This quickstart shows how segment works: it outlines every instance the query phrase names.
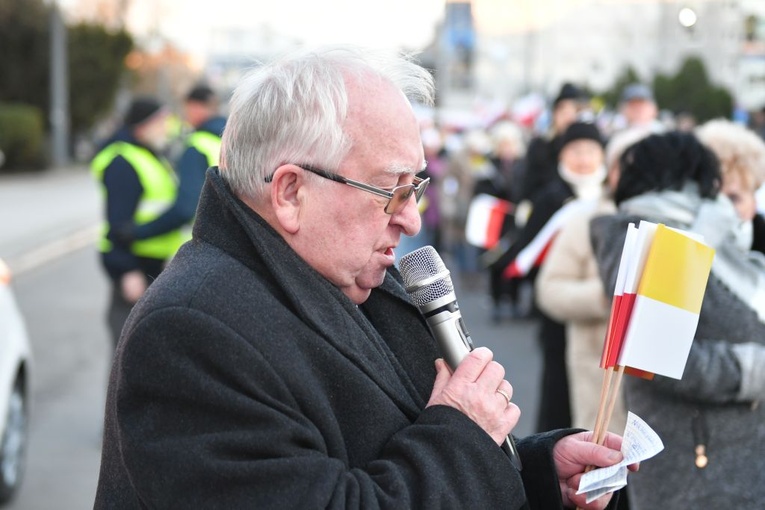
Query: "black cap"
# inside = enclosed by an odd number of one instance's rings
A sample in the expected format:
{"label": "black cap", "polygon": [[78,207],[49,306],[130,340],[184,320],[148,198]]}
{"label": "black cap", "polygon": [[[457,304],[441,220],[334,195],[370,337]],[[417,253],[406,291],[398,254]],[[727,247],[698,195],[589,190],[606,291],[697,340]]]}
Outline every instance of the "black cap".
{"label": "black cap", "polygon": [[162,108],[162,104],[156,99],[149,97],[141,97],[133,100],[129,107],[124,120],[125,124],[130,127],[135,127],[148,119]]}
{"label": "black cap", "polygon": [[205,103],[209,102],[215,95],[213,89],[206,85],[197,85],[191,89],[188,93],[185,98],[186,101],[193,101]]}
{"label": "black cap", "polygon": [[561,101],[566,100],[580,100],[584,98],[584,95],[582,91],[574,85],[570,83],[564,83],[561,88],[558,95],[553,102],[553,106],[557,106]]}
{"label": "black cap", "polygon": [[576,121],[569,126],[564,133],[561,140],[561,148],[571,142],[582,139],[587,139],[595,141],[604,147],[604,141],[598,128],[594,123],[581,121]]}

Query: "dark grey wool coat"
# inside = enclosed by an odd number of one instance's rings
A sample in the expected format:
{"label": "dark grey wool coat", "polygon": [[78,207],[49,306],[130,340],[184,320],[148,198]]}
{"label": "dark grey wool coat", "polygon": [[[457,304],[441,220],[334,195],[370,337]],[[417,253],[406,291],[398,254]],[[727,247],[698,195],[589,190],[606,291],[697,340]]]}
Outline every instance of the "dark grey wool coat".
{"label": "dark grey wool coat", "polygon": [[[630,475],[628,489],[631,510],[739,509],[765,509],[765,407],[760,401],[765,395],[764,377],[747,376],[736,348],[746,343],[765,344],[765,324],[759,321],[755,312],[729,291],[713,273],[709,278],[694,340],[681,381],[657,375],[652,381],[626,376],[623,383],[627,408],[645,420],[660,436],[666,448],[656,456],[642,463],[639,472]],[[619,213],[594,219],[591,223],[591,237],[606,288],[613,290],[627,227],[631,221],[637,226],[641,218]],[[703,469],[696,466],[695,446],[705,444],[708,463]],[[674,225],[664,218],[655,217],[648,220],[682,228],[687,225]],[[742,391],[746,381],[758,380],[748,391]],[[761,366],[748,370],[755,373],[765,368]]]}
{"label": "dark grey wool coat", "polygon": [[533,436],[517,441],[524,465],[522,477],[491,437],[458,410],[443,406],[425,407],[435,376],[436,345],[416,307],[411,305],[394,268],[362,307],[357,307],[295,254],[277,233],[231,193],[214,168],[208,174],[194,228],[194,239],[184,246],[132,312],[116,351],[107,400],[103,453],[95,508],[219,508],[223,509],[276,508],[359,508],[554,509],[562,507],[551,454],[552,444],[570,430]]}

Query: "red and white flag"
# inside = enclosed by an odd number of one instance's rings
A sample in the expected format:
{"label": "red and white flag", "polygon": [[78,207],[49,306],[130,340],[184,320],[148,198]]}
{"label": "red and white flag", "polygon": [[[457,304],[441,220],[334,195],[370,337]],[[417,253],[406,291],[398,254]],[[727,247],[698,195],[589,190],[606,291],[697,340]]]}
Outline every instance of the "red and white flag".
{"label": "red and white flag", "polygon": [[472,200],[468,210],[465,233],[467,242],[474,246],[486,249],[490,249],[496,246],[501,238],[503,225],[507,217],[513,210],[513,203],[488,194],[479,194]]}
{"label": "red and white flag", "polygon": [[592,200],[570,200],[554,213],[528,245],[521,250],[513,261],[503,271],[503,278],[518,278],[526,276],[532,268],[541,266],[552,243],[560,228],[574,216],[596,207],[598,201]]}

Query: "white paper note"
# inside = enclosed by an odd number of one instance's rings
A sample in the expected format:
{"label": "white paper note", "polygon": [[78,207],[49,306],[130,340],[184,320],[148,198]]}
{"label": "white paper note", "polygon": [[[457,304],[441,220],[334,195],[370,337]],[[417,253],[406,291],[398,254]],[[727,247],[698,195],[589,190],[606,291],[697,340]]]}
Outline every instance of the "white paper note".
{"label": "white paper note", "polygon": [[651,458],[664,449],[664,445],[658,435],[638,416],[629,411],[627,422],[623,436],[621,451],[624,457],[623,461],[612,466],[592,470],[582,476],[577,494],[587,493],[587,503],[607,493],[620,489],[627,485],[628,465]]}

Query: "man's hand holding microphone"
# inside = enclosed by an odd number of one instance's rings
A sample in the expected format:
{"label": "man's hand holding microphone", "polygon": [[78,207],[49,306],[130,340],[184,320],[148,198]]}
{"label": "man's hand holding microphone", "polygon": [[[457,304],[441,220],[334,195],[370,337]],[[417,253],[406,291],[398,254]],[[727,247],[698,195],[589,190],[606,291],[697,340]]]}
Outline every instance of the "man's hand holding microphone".
{"label": "man's hand holding microphone", "polygon": [[[474,347],[461,315],[449,273],[436,251],[429,245],[403,256],[400,262],[400,270],[409,296],[422,313],[432,331],[444,358],[436,360],[436,377],[428,406],[445,405],[457,409],[470,418],[487,433],[505,450],[516,467],[522,469],[520,458],[511,433],[520,419],[521,411],[511,400],[513,393],[512,385],[505,379],[505,367],[493,360],[493,353],[486,347]],[[580,432],[561,437],[554,446],[553,455],[563,506],[585,510],[603,510],[610,503],[612,492],[586,504],[586,494],[576,494],[582,476],[589,466],[606,467],[620,462],[624,457],[620,452],[622,437],[609,433],[603,446],[592,442],[592,432]],[[639,468],[636,463],[628,468],[634,472]]]}
{"label": "man's hand holding microphone", "polygon": [[444,405],[456,408],[469,417],[492,437],[498,445],[502,444],[520,419],[520,409],[511,401],[513,389],[510,383],[504,379],[505,370],[502,365],[493,360],[493,354],[487,347],[478,347],[469,353],[453,373],[443,359],[437,359],[436,364],[437,375],[428,405]]}

